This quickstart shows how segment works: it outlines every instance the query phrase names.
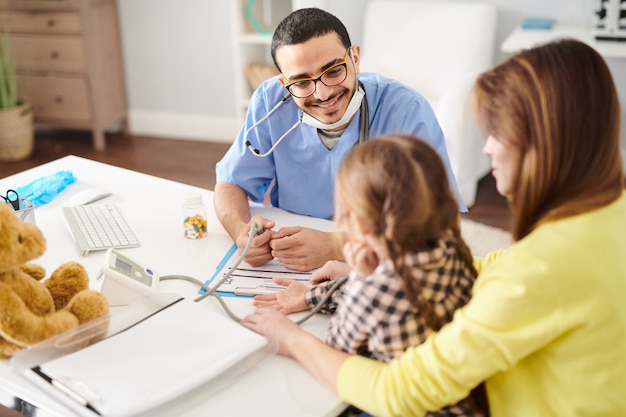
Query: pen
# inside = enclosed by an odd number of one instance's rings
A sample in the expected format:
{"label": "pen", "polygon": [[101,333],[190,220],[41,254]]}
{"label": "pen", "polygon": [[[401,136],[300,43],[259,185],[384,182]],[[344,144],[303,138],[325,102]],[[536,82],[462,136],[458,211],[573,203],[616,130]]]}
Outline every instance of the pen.
{"label": "pen", "polygon": [[233,292],[237,295],[249,295],[253,296],[256,295],[269,294],[273,294],[284,289],[286,287],[272,286],[259,286],[255,287],[236,287]]}
{"label": "pen", "polygon": [[77,393],[69,387],[56,379],[52,379],[51,384],[56,387],[69,396],[78,402],[86,408],[90,409],[90,410],[99,415],[101,415],[86,399]]}

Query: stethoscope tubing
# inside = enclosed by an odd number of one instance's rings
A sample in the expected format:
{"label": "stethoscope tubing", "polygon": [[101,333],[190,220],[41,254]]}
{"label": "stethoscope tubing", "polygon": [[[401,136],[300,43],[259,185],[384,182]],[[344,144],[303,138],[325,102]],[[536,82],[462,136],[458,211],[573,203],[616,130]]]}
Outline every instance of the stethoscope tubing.
{"label": "stethoscope tubing", "polygon": [[[250,127],[244,132],[244,138],[245,144],[255,157],[256,156],[262,158],[266,157],[272,154],[278,145],[294,130],[302,123],[303,112],[301,110],[301,115],[297,122],[284,133],[274,144],[269,150],[262,154],[261,154],[259,149],[255,148],[248,139],[249,133],[266,120],[285,103],[291,98],[291,94],[287,93],[269,112]],[[364,97],[361,103],[361,119],[359,137],[359,143],[365,142],[369,137],[369,122],[367,97]]]}

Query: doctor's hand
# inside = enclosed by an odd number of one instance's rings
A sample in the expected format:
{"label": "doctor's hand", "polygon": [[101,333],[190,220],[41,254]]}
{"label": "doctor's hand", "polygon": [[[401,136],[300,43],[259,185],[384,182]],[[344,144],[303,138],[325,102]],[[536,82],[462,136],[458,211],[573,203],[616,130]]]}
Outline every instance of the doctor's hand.
{"label": "doctor's hand", "polygon": [[310,282],[313,286],[323,282],[333,280],[348,275],[350,271],[350,266],[345,262],[332,260],[326,262],[323,266],[312,273],[310,278]]}
{"label": "doctor's hand", "polygon": [[305,300],[305,296],[308,286],[300,282],[294,280],[282,278],[273,278],[273,282],[279,286],[283,286],[286,288],[274,294],[255,295],[253,305],[257,307],[270,307],[286,315],[291,313],[309,310],[310,309]]}
{"label": "doctor's hand", "polygon": [[254,216],[245,227],[243,227],[237,236],[236,242],[238,249],[238,254],[241,254],[247,243],[249,238],[249,234],[254,221],[263,228],[260,233],[255,236],[252,241],[244,260],[249,264],[256,267],[263,265],[273,259],[269,242],[271,236],[274,232],[270,229],[275,226],[275,222],[259,216]]}
{"label": "doctor's hand", "polygon": [[342,253],[339,241],[333,233],[325,232],[303,227],[296,226],[292,227],[284,227],[280,229],[272,235],[269,244],[273,256],[288,268],[299,271],[310,271],[323,265],[326,261],[334,259],[342,259]]}

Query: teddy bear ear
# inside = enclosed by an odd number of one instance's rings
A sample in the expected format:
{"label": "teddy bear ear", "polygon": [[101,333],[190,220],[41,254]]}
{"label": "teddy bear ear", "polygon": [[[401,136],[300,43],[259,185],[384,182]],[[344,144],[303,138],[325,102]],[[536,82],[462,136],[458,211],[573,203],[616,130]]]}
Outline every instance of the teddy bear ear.
{"label": "teddy bear ear", "polygon": [[0,201],[0,235],[5,236],[6,234],[5,229],[12,219],[12,218],[8,216],[14,216],[17,218],[14,213],[12,208],[10,207],[2,201]]}
{"label": "teddy bear ear", "polygon": [[5,213],[13,212],[13,209],[7,204],[3,201],[0,201],[0,213],[1,215],[0,220],[1,222],[4,217]]}
{"label": "teddy bear ear", "polygon": [[21,221],[18,216],[16,216],[15,212],[12,207],[5,203],[4,201],[0,200],[0,230],[4,229],[7,224],[15,223],[15,220]]}
{"label": "teddy bear ear", "polygon": [[11,227],[16,226],[21,223],[21,221],[12,208],[7,204],[0,200],[0,231],[1,231],[0,235],[5,236],[7,229],[7,227]]}
{"label": "teddy bear ear", "polygon": [[1,201],[0,202],[0,267],[15,266],[38,257],[44,253],[46,246],[46,240],[41,231],[35,224],[23,222],[8,205]]}

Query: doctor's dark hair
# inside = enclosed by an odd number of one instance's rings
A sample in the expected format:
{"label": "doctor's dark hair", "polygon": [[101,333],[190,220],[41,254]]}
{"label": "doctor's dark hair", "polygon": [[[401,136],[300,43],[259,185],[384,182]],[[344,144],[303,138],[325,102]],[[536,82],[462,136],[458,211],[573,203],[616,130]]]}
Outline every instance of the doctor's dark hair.
{"label": "doctor's dark hair", "polygon": [[303,43],[313,38],[328,34],[333,32],[337,34],[341,42],[346,49],[351,46],[350,37],[343,23],[335,16],[323,10],[316,8],[302,8],[294,11],[281,21],[277,27],[272,38],[271,49],[271,55],[276,67],[280,70],[279,66],[276,59],[276,51],[280,46],[289,45],[293,45]]}
{"label": "doctor's dark hair", "polygon": [[373,237],[383,243],[396,272],[401,277],[408,300],[418,309],[431,327],[436,330],[443,324],[424,295],[419,280],[414,277],[408,256],[433,249],[441,239],[451,235],[458,251],[459,269],[466,269],[472,276],[476,276],[471,251],[460,235],[460,220],[458,203],[450,187],[445,167],[441,159],[434,149],[424,141],[415,137],[400,135],[386,135],[356,146],[347,154],[337,173],[335,188],[335,221],[337,225],[347,225],[351,215],[370,227]]}
{"label": "doctor's dark hair", "polygon": [[513,180],[512,195],[508,196],[513,219],[512,233],[515,240],[522,239],[542,223],[582,213],[609,204],[622,194],[624,187],[624,175],[620,153],[620,106],[616,90],[609,68],[599,53],[589,46],[576,40],[561,40],[523,51],[479,76],[474,86],[473,97],[478,124],[485,133],[508,145],[518,152],[518,172]]}

